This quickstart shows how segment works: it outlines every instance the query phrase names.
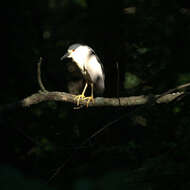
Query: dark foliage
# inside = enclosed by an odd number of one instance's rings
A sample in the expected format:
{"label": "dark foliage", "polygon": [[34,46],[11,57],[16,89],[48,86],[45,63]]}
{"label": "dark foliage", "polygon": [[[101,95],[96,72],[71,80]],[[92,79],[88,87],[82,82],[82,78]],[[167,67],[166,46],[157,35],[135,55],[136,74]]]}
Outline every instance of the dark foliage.
{"label": "dark foliage", "polygon": [[[190,81],[189,53],[190,35],[190,10],[185,1],[170,0],[166,1],[158,0],[115,0],[111,1],[95,0],[68,0],[26,1],[18,0],[16,1],[7,1],[5,6],[1,7],[3,15],[2,36],[2,55],[0,75],[1,81],[0,105],[17,101],[35,92],[39,89],[37,81],[36,65],[41,55],[44,59],[42,66],[42,78],[47,89],[51,91],[70,91],[77,94],[81,89],[81,76],[74,64],[69,61],[63,63],[59,60],[71,43],[86,43],[95,50],[104,65],[106,76],[106,86],[105,97],[127,96],[157,93],[161,93],[180,84]],[[55,189],[72,189],[76,190],[85,189],[142,189],[189,189],[190,147],[190,108],[189,97],[185,96],[182,100],[159,106],[152,105],[129,108],[94,108],[74,110],[72,105],[52,102],[43,103],[26,109],[4,112],[0,111],[0,124],[1,154],[0,181],[5,180],[0,189],[45,189],[49,188],[45,184],[55,171],[73,153],[70,159],[50,183]],[[124,117],[108,127],[105,131],[86,143],[81,145],[93,133],[124,114]],[[134,12],[130,13],[125,10],[130,7],[136,8]],[[119,82],[118,77],[117,62],[119,66]]]}

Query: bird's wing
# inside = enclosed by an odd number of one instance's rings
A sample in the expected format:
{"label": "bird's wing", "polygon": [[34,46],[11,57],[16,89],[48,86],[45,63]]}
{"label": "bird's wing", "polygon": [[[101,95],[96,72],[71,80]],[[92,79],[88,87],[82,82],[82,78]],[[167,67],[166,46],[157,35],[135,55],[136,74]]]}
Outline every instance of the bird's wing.
{"label": "bird's wing", "polygon": [[89,58],[89,60],[85,65],[85,69],[88,73],[93,83],[94,81],[94,84],[99,76],[103,81],[104,79],[104,74],[101,64],[97,59],[97,56],[93,55]]}
{"label": "bird's wing", "polygon": [[91,49],[89,57],[94,56],[95,56],[96,60],[100,63],[101,67],[101,68],[104,74],[104,67],[101,61],[92,48],[89,49]]}

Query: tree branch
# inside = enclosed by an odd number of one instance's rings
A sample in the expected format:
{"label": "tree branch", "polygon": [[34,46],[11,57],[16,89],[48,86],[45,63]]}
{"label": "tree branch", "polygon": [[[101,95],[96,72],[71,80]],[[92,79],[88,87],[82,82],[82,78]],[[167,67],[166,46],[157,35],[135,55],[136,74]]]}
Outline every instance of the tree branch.
{"label": "tree branch", "polygon": [[[120,107],[118,106],[126,107],[133,106],[142,105],[150,103],[160,104],[163,103],[168,103],[179,98],[180,97],[186,93],[182,91],[173,93],[175,91],[190,86],[190,82],[186,84],[182,85],[168,91],[160,95],[145,95],[126,97],[114,98],[110,98],[98,97],[94,99],[94,105],[93,103],[89,103],[89,107],[103,107],[107,106],[114,107]],[[4,108],[9,110],[16,107],[28,107],[34,104],[36,104],[47,101],[55,101],[66,102],[71,103],[76,105],[75,95],[63,92],[50,92],[46,90],[42,82],[41,77],[41,73],[40,68],[42,60],[42,58],[39,59],[37,70],[37,77],[39,85],[41,89],[38,93],[32,94],[31,96],[27,97],[24,99],[13,104],[9,104],[2,107],[1,106],[1,110],[4,110]],[[80,105],[81,107],[86,106],[87,101],[84,101],[80,100]]]}
{"label": "tree branch", "polygon": [[[159,104],[164,103],[168,103],[174,100],[180,96],[184,94],[184,92],[176,92],[178,93],[167,94],[163,96],[159,97],[161,95],[155,95],[147,96],[143,95],[139,96],[123,97],[119,98],[107,98],[99,97],[95,98],[94,105],[93,103],[89,103],[89,107],[111,106],[117,107],[118,106],[126,107],[146,104],[150,102],[153,102]],[[28,107],[34,104],[37,104],[41,102],[48,101],[54,101],[67,102],[71,103],[76,104],[75,95],[63,92],[49,92],[43,93],[39,92],[32,95],[24,99],[20,102],[22,107]],[[80,105],[86,105],[86,101],[80,101]]]}
{"label": "tree branch", "polygon": [[40,59],[37,65],[37,78],[39,85],[43,92],[47,92],[47,91],[44,86],[41,79],[41,69],[42,57],[40,57]]}
{"label": "tree branch", "polygon": [[[124,106],[122,107],[141,105],[146,104],[150,102],[153,102],[158,104],[163,103],[167,103],[172,101],[180,96],[184,94],[184,92],[171,93],[175,90],[177,90],[189,86],[190,84],[189,83],[185,85],[182,85],[174,89],[172,89],[160,95],[158,95],[144,96],[146,95],[128,97],[114,98],[105,98],[101,97],[95,98],[94,104],[92,103],[89,104],[89,107],[112,106],[116,106],[114,107],[120,106]],[[21,105],[24,107],[27,107],[32,105],[35,104],[46,101],[54,101],[67,102],[71,103],[76,104],[75,95],[63,92],[48,92],[45,88],[42,82],[41,77],[41,72],[40,67],[41,69],[42,58],[40,58],[37,69],[38,77],[38,82],[41,89],[41,91],[28,97],[21,101]],[[86,101],[80,101],[80,105],[86,106]]]}

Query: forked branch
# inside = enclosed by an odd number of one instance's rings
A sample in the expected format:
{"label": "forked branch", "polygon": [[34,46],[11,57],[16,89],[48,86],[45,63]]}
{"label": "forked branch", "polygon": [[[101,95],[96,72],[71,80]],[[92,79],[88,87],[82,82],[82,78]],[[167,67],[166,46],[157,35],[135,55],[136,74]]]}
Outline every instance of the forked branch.
{"label": "forked branch", "polygon": [[[120,106],[124,107],[133,106],[144,105],[150,103],[159,104],[164,103],[168,103],[179,98],[180,97],[186,93],[183,91],[178,91],[189,86],[190,86],[190,82],[186,84],[182,85],[168,91],[160,95],[159,94],[155,95],[143,95],[127,97],[114,98],[110,98],[98,97],[94,99],[94,105],[93,103],[89,103],[89,107],[106,107],[104,106],[116,107]],[[28,107],[34,104],[36,104],[47,101],[55,101],[71,103],[75,105],[76,105],[75,95],[64,92],[50,92],[46,90],[42,82],[41,77],[41,71],[40,69],[42,61],[42,58],[40,58],[37,68],[37,77],[39,85],[41,90],[37,93],[35,93],[16,103],[7,105],[10,109],[14,104],[14,107],[24,107]],[[80,106],[83,106],[82,107],[86,105],[86,101],[80,101]]]}

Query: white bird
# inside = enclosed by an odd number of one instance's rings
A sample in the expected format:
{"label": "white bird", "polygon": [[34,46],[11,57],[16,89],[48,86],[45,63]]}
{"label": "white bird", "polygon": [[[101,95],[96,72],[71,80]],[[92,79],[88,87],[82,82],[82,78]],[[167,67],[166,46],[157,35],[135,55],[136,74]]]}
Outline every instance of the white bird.
{"label": "white bird", "polygon": [[[83,76],[86,81],[85,87],[84,88],[82,94],[75,97],[76,100],[77,98],[77,105],[79,105],[80,100],[87,100],[87,108],[90,102],[94,103],[94,96],[93,89],[95,88],[96,91],[100,93],[103,93],[105,86],[104,81],[105,83],[105,77],[103,69],[103,66],[98,57],[95,53],[93,49],[86,45],[76,44],[74,44],[68,47],[67,53],[60,59],[62,60],[65,58],[72,58],[72,59],[77,65],[81,71]],[[85,92],[89,84],[91,85],[91,96],[87,97],[85,97]]]}

